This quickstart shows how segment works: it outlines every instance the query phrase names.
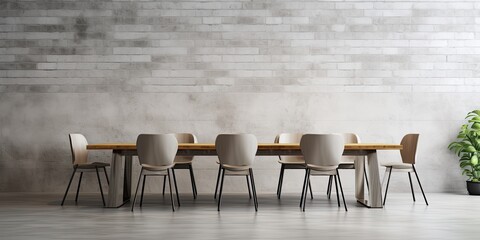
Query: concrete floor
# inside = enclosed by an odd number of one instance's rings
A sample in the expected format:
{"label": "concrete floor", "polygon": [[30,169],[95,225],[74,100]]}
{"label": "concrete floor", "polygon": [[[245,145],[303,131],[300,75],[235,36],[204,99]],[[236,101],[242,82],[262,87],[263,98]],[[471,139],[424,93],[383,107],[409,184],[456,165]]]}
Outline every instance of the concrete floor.
{"label": "concrete floor", "polygon": [[222,211],[218,213],[212,195],[199,195],[198,200],[193,200],[191,195],[181,194],[181,207],[172,213],[168,195],[146,195],[143,208],[136,207],[135,212],[131,212],[128,205],[117,209],[106,209],[101,207],[101,197],[97,194],[80,194],[79,203],[74,205],[74,194],[70,194],[64,207],[60,206],[61,194],[0,193],[0,239],[181,239],[342,239],[464,239],[477,239],[480,235],[479,219],[480,211],[477,207],[480,197],[455,194],[427,194],[430,206],[426,206],[421,196],[417,193],[417,202],[413,203],[410,194],[390,192],[385,209],[368,209],[356,204],[352,194],[346,194],[349,211],[337,207],[335,196],[332,192],[332,200],[328,200],[318,192],[314,200],[307,199],[306,213],[299,210],[299,194],[286,194],[278,201],[274,194],[259,194],[259,212],[254,211],[253,202],[249,200],[247,194],[226,194],[222,201]]}

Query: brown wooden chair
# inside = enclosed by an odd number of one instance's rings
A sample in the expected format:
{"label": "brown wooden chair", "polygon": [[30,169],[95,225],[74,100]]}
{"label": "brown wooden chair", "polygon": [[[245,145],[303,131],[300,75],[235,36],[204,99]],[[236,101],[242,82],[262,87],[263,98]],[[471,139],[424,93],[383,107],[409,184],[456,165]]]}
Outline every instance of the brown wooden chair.
{"label": "brown wooden chair", "polygon": [[388,179],[386,187],[383,204],[384,206],[386,201],[388,190],[388,188],[392,171],[393,170],[400,172],[407,172],[408,174],[411,189],[413,200],[415,202],[415,196],[412,183],[411,176],[412,171],[415,175],[417,180],[424,199],[427,206],[428,202],[427,200],[415,167],[416,159],[416,153],[419,135],[420,134],[408,134],[403,137],[401,144],[403,148],[400,152],[402,160],[402,163],[393,163],[381,164],[386,167],[386,171],[384,176],[384,180],[388,173]]}

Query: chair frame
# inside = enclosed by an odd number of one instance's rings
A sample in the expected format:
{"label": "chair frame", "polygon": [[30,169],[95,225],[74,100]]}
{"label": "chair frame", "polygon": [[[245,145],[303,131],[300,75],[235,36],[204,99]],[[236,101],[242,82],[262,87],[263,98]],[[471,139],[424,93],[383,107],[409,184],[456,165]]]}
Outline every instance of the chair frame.
{"label": "chair frame", "polygon": [[[307,159],[305,159],[305,165],[306,169],[305,174],[300,203],[299,207],[305,212],[306,198],[308,188],[310,184],[310,177],[316,175],[325,176],[329,176],[329,180],[334,179],[337,196],[337,201],[338,207],[340,207],[340,203],[338,191],[338,185],[340,189],[345,210],[348,211],[346,204],[342,185],[338,169],[339,163],[334,170],[321,170],[315,169],[307,163]],[[339,135],[337,134],[305,134],[302,139],[306,136],[311,135],[322,135],[326,136],[331,135]],[[302,153],[304,153],[304,149],[302,146],[302,141],[301,142]],[[312,168],[314,171],[314,175],[312,175]],[[338,184],[336,183],[338,178]],[[330,186],[330,181],[329,184]]]}
{"label": "chair frame", "polygon": [[[192,163],[191,161],[186,163],[180,162],[176,162],[174,161],[175,164],[173,169],[188,169],[190,177],[192,189],[193,198],[196,199],[198,194],[197,188],[196,184],[193,170]],[[193,140],[192,144],[193,143],[197,143],[198,142],[197,138],[194,134],[188,133],[175,133],[177,134],[173,134],[178,138],[177,136],[184,134],[188,134],[192,136]],[[163,186],[162,195],[166,194],[165,193],[165,189],[166,185],[167,175],[165,175],[163,181]],[[142,188],[142,192],[143,194],[143,190]],[[187,142],[182,142],[185,143]]]}
{"label": "chair frame", "polygon": [[[276,195],[277,193],[277,198],[280,199],[283,186],[283,181],[285,169],[301,169],[305,170],[306,168],[304,162],[297,164],[288,164],[280,162],[281,166],[279,177]],[[291,134],[289,133],[282,133],[278,135],[277,135],[274,141],[274,143],[279,143],[280,141],[280,136],[283,134]],[[313,193],[312,188],[310,183],[308,186],[310,186],[309,187],[311,199],[313,199]],[[281,160],[281,156],[279,156],[280,161]]]}
{"label": "chair frame", "polygon": [[[75,202],[77,205],[78,201],[79,191],[83,177],[83,173],[89,170],[94,168],[96,173],[103,204],[105,207],[105,200],[102,187],[100,176],[98,170],[103,168],[103,169],[108,186],[109,184],[109,180],[106,169],[106,166],[100,165],[95,165],[98,163],[91,163],[87,165],[82,165],[76,164],[76,156],[73,145],[72,135],[75,135],[83,137],[86,143],[86,138],[81,134],[76,133],[74,134],[69,134],[69,140],[71,149],[72,159],[72,163],[74,164],[72,173],[61,203],[61,206],[63,206],[65,202],[69,190],[74,177],[78,170],[80,173],[75,198]],[[85,145],[85,153],[88,154]]]}
{"label": "chair frame", "polygon": [[[345,143],[360,143],[360,139],[358,135],[354,133],[342,133],[342,134],[346,140]],[[351,162],[340,162],[338,169],[355,169],[354,162],[350,163]],[[330,175],[329,180],[327,187],[327,194],[329,200],[331,196],[332,185],[333,183],[333,176],[331,176]],[[369,184],[368,177],[366,171],[366,169],[364,169],[364,176],[367,189],[368,191],[369,189]],[[351,136],[354,136],[354,139],[357,141],[349,141],[349,140]]]}
{"label": "chair frame", "polygon": [[[141,168],[133,200],[131,206],[131,210],[133,213],[140,185],[140,182],[142,182],[142,189],[140,203],[140,207],[143,207],[144,190],[146,182],[146,176],[161,176],[168,177],[169,187],[170,191],[170,196],[172,211],[175,211],[175,207],[173,198],[172,183],[172,176],[173,178],[177,201],[178,206],[180,206],[180,202],[176,180],[173,162],[175,160],[172,160],[172,166],[169,167],[162,170],[150,170],[146,169],[142,163]],[[157,134],[160,135],[169,135],[167,134]],[[142,135],[144,134],[140,134],[139,137]],[[143,181],[141,180],[143,176]],[[138,137],[137,140],[138,143]],[[150,134],[145,134],[148,135]],[[164,183],[165,185],[165,180]]]}
{"label": "chair frame", "polygon": [[[408,173],[409,180],[412,197],[414,202],[416,201],[411,176],[412,171],[415,175],[421,191],[425,202],[427,206],[429,205],[425,194],[419,178],[418,174],[414,165],[416,161],[416,150],[417,150],[419,134],[412,133],[410,134],[406,134],[402,139],[401,144],[403,148],[400,152],[402,160],[402,163],[407,164],[411,164],[411,168],[396,168],[396,170]],[[383,201],[383,205],[385,205],[387,197],[388,191],[392,170],[395,169],[393,165],[389,167],[387,164],[386,169],[384,176],[384,180],[388,174],[388,179],[387,181],[385,193]]]}
{"label": "chair frame", "polygon": [[[217,189],[219,186],[217,209],[217,211],[220,211],[221,206],[224,181],[225,175],[227,171],[238,172],[238,174],[232,174],[232,176],[246,176],[248,190],[250,200],[253,194],[253,197],[255,210],[257,213],[258,209],[258,201],[252,167],[248,167],[248,173],[246,174],[241,174],[245,171],[247,171],[247,169],[241,170],[228,169],[223,165],[219,153],[219,175],[218,173],[216,188],[214,198],[216,198],[217,193]],[[217,154],[218,152],[218,139],[223,135],[229,135],[233,136],[238,135],[236,134],[221,134],[217,136],[216,142]],[[239,135],[249,135],[254,137],[256,143],[256,137],[251,134],[238,134]],[[253,160],[255,157],[253,155]],[[257,143],[254,144],[257,145]],[[233,166],[236,167],[238,166]],[[251,190],[250,188],[251,185]]]}

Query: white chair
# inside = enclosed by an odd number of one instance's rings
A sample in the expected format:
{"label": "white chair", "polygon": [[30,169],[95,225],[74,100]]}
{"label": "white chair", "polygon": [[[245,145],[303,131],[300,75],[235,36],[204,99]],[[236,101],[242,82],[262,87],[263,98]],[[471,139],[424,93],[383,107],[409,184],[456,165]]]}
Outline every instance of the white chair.
{"label": "white chair", "polygon": [[402,163],[392,163],[382,164],[386,169],[383,182],[384,182],[386,177],[388,173],[388,179],[386,187],[383,204],[384,206],[386,201],[388,190],[388,188],[392,171],[393,170],[400,172],[407,172],[408,174],[413,200],[415,203],[415,196],[411,176],[411,171],[415,174],[426,205],[429,205],[425,195],[417,173],[416,169],[414,165],[416,162],[416,153],[418,142],[419,134],[406,134],[402,139],[401,144],[403,148],[400,152],[402,160]]}
{"label": "white chair", "polygon": [[[277,196],[280,200],[282,190],[284,173],[285,169],[305,169],[305,161],[303,156],[279,156],[279,163],[281,164],[281,168],[279,178],[277,189]],[[282,133],[277,135],[274,142],[277,143],[300,143],[301,137],[302,139],[303,134],[299,133]],[[312,189],[309,183],[309,188],[311,197],[313,200],[313,194]]]}
{"label": "white chair", "polygon": [[347,211],[343,190],[339,174],[338,173],[338,168],[344,149],[344,140],[342,136],[337,134],[304,134],[300,143],[301,150],[305,160],[306,171],[300,204],[301,208],[303,205],[303,211],[305,211],[306,199],[306,192],[310,180],[310,176],[334,176],[338,206],[340,207],[339,195],[338,192],[337,179],[341,192],[345,209]]}
{"label": "white chair", "polygon": [[[197,191],[195,179],[193,170],[192,166],[192,162],[194,158],[194,156],[176,156],[174,162],[175,164],[174,169],[189,169],[190,176],[193,195],[194,199],[196,199],[197,195]],[[195,135],[190,133],[176,133],[172,135],[174,135],[179,143],[198,143],[197,139]],[[165,193],[166,181],[167,176],[166,175],[164,176],[163,189],[162,194],[164,195]],[[142,197],[143,195],[143,187],[142,189]],[[175,184],[176,183],[176,179],[174,179]]]}
{"label": "white chair", "polygon": [[247,181],[249,175],[253,195],[255,210],[256,212],[258,209],[258,203],[252,168],[258,146],[256,137],[251,134],[221,134],[217,136],[215,143],[216,149],[220,163],[221,175],[220,187],[218,199],[218,206],[217,210],[220,211],[221,201],[224,179],[225,175],[238,176],[247,176]]}
{"label": "white chair", "polygon": [[82,178],[84,172],[93,172],[94,169],[96,173],[104,207],[105,205],[105,201],[102,188],[99,174],[98,169],[103,169],[108,184],[109,182],[108,176],[106,172],[106,167],[111,164],[100,162],[88,162],[88,152],[86,147],[88,143],[85,137],[81,134],[69,134],[69,139],[72,156],[73,172],[62,200],[61,205],[63,206],[70,187],[75,174],[75,173],[80,172],[77,190],[76,193],[75,202],[77,203]]}
{"label": "white chair", "polygon": [[[340,163],[338,169],[355,169],[355,163],[354,165],[355,160],[360,160],[357,158],[364,158],[364,156],[342,156],[341,162]],[[360,143],[360,139],[358,135],[354,133],[343,133],[341,134],[344,138],[344,140],[345,144],[354,143]],[[330,176],[327,189],[327,193],[329,200],[331,195],[332,185],[333,176]],[[365,169],[364,171],[364,175],[366,183],[367,189],[369,189],[369,184],[367,175]]]}
{"label": "white chair", "polygon": [[[171,172],[174,177],[174,161],[178,148],[177,140],[173,134],[140,134],[137,139],[136,143],[139,162],[140,162],[141,168],[134,197],[132,204],[131,211],[133,211],[135,204],[141,178],[144,177],[143,185],[145,185],[145,176],[167,176],[169,181],[170,194],[172,210],[175,211],[170,173]],[[178,204],[180,207],[180,202],[177,188],[176,190],[177,200]],[[176,182],[175,187],[176,189]]]}

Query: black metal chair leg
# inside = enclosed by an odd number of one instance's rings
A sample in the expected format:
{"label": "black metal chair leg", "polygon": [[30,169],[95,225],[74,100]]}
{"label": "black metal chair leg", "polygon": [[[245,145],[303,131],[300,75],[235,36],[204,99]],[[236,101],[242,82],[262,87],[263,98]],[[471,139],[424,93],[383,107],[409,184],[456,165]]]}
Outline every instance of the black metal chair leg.
{"label": "black metal chair leg", "polygon": [[311,199],[313,199],[313,193],[310,180],[309,179],[308,185],[310,192]]}
{"label": "black metal chair leg", "polygon": [[170,169],[167,169],[167,173],[169,185],[170,195],[172,210],[173,211],[175,211],[174,201],[173,198],[173,194],[171,180],[170,173]]}
{"label": "black metal chair leg", "polygon": [[144,175],[143,178],[142,188],[141,192],[140,207],[144,206],[143,205],[143,201],[144,193],[146,178],[146,175]]}
{"label": "black metal chair leg", "polygon": [[330,174],[329,179],[327,187],[327,196],[329,200],[330,198],[331,193],[332,181],[332,174],[331,176]]}
{"label": "black metal chair leg", "polygon": [[141,177],[142,179],[143,167],[140,172],[139,177],[137,184],[136,190],[135,193],[131,206],[131,211],[133,212],[137,196],[138,190],[140,185]]}
{"label": "black metal chair leg", "polygon": [[83,171],[82,173],[81,171],[78,184],[76,194],[75,200],[76,204],[78,202],[78,198],[79,192],[80,187],[83,175]]}
{"label": "black metal chair leg", "polygon": [[411,175],[409,171],[408,174],[410,184],[411,190],[411,191],[414,203],[416,201],[415,196],[415,195],[412,182],[411,177]]}
{"label": "black metal chair leg", "polygon": [[107,174],[106,167],[103,167],[104,173],[106,178],[107,184],[108,186],[109,184],[109,179]]}
{"label": "black metal chair leg", "polygon": [[163,183],[163,187],[162,194],[164,197],[166,184],[167,178],[167,176],[168,174],[164,176]]}
{"label": "black metal chair leg", "polygon": [[279,178],[279,180],[277,188],[277,198],[280,199],[281,197],[281,192],[283,185],[283,178],[285,169],[285,165],[283,164],[282,164],[280,173]]}
{"label": "black metal chair leg", "polygon": [[339,208],[340,206],[339,194],[337,180],[337,175],[334,175],[335,186],[336,190],[337,202]]}
{"label": "black metal chair leg", "polygon": [[195,181],[192,165],[190,163],[189,166],[189,170],[191,182],[193,195],[194,199],[196,199],[197,195],[197,193]]}
{"label": "black metal chair leg", "polygon": [[347,208],[344,195],[343,188],[341,182],[340,176],[337,168],[336,172],[337,170],[338,181],[340,189],[342,196],[343,202],[345,209],[345,211],[348,211]]}
{"label": "black metal chair leg", "polygon": [[305,173],[304,182],[302,188],[302,190],[301,197],[299,206],[300,208],[304,205],[302,205],[303,203],[306,186],[307,182],[306,183],[307,179],[308,169],[305,169]]}
{"label": "black metal chair leg", "polygon": [[[306,198],[308,189],[306,188],[309,186],[305,186],[304,193],[303,206],[302,210],[304,213],[305,209],[306,203]],[[309,184],[310,178],[310,174],[311,170],[309,169],[307,169],[307,178],[305,182],[307,184]]]}
{"label": "black metal chair leg", "polygon": [[76,168],[75,167],[72,173],[71,177],[67,186],[67,188],[64,195],[63,199],[61,203],[61,206],[65,205],[64,204],[64,202],[68,193],[68,191],[70,187],[74,176],[76,172]]}
{"label": "black metal chair leg", "polygon": [[389,174],[386,187],[385,194],[384,198],[383,205],[385,205],[388,191],[389,184],[392,170],[392,167],[390,167]]}
{"label": "black metal chair leg", "polygon": [[426,204],[427,206],[429,205],[425,195],[424,192],[424,191],[421,184],[416,170],[413,164],[412,163],[412,167],[416,176],[418,182],[423,196]]}
{"label": "black metal chair leg", "polygon": [[249,198],[251,199],[252,198],[250,186],[249,180],[249,176],[248,178],[249,175],[246,175],[247,186],[248,188]]}
{"label": "black metal chair leg", "polygon": [[105,203],[105,201],[102,188],[101,183],[100,176],[98,171],[98,167],[94,168],[96,169],[96,172],[99,185],[101,196],[102,198],[103,206],[107,205]]}
{"label": "black metal chair leg", "polygon": [[[220,187],[218,195],[218,204],[217,211],[220,211],[221,201],[222,193],[223,189],[223,185],[224,181],[225,170],[221,171],[221,179],[219,183],[220,183]],[[220,170],[222,170],[221,168]]]}
{"label": "black metal chair leg", "polygon": [[172,172],[173,180],[176,194],[178,206],[180,206],[180,201],[179,197],[177,184],[176,179],[175,172],[173,168],[171,170]]}
{"label": "black metal chair leg", "polygon": [[256,211],[258,211],[258,199],[257,197],[255,184],[254,180],[253,171],[251,167],[249,170],[251,183],[252,187],[252,191],[254,199],[255,212]]}
{"label": "black metal chair leg", "polygon": [[214,199],[216,199],[218,189],[219,185],[219,183],[221,175],[221,169],[222,171],[221,166],[219,163],[219,168],[216,182],[216,186],[214,195]]}

